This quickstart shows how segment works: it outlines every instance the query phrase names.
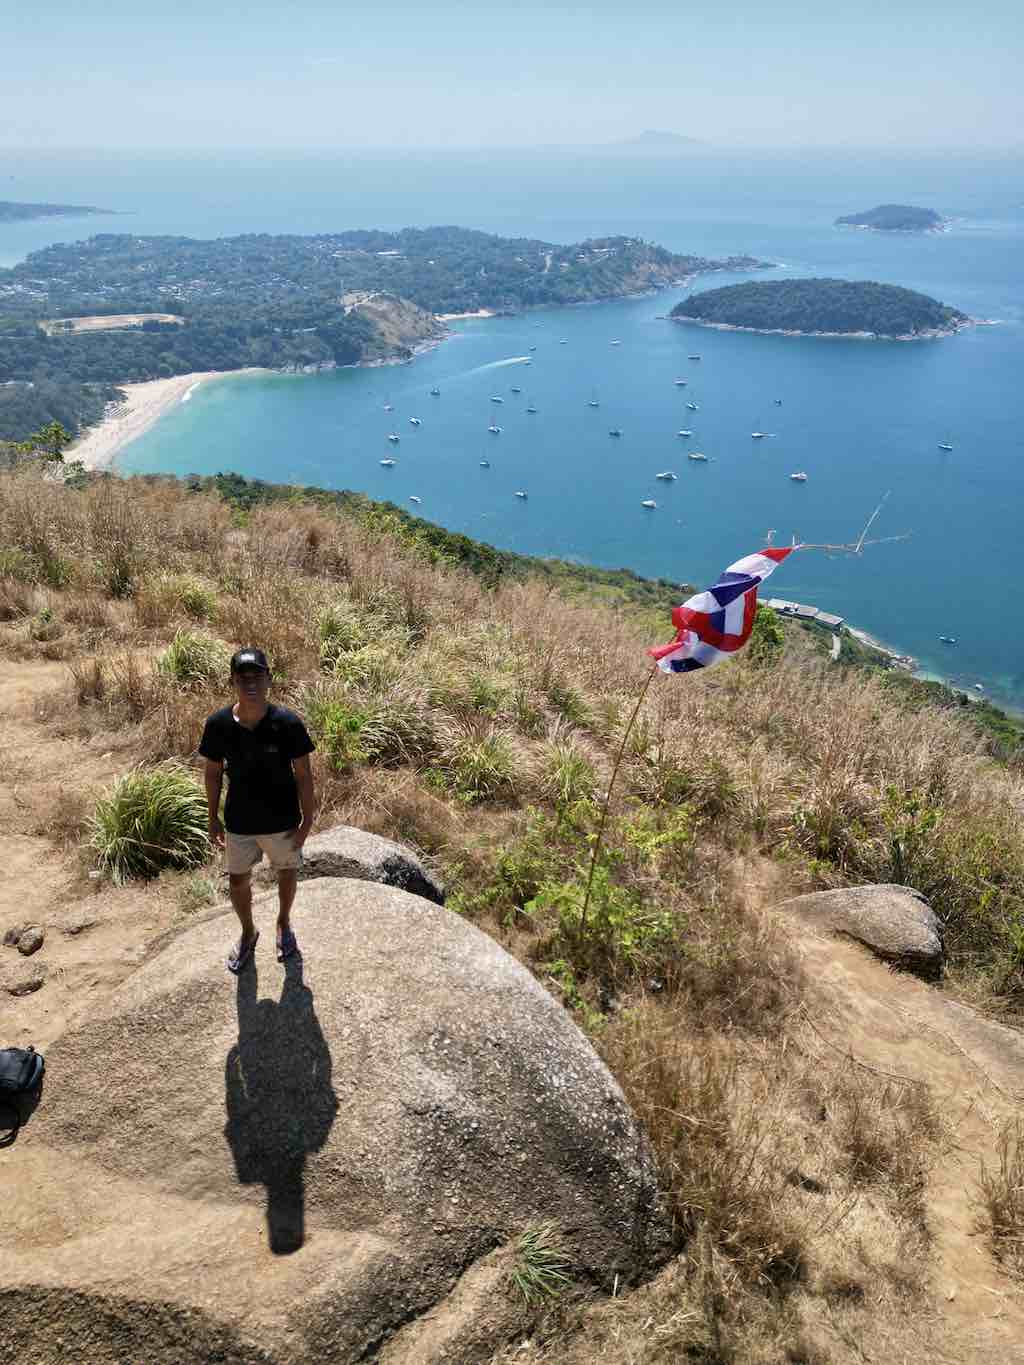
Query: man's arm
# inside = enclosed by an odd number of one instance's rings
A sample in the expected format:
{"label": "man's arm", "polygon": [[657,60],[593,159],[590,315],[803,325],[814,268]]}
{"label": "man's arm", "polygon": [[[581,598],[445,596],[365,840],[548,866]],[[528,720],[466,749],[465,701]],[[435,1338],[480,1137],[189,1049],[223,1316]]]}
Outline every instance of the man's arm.
{"label": "man's arm", "polygon": [[294,836],[295,848],[301,848],[312,829],[315,807],[314,781],[309,754],[293,759],[292,764],[297,786],[302,815],[302,821]]}
{"label": "man's arm", "polygon": [[208,806],[209,836],[212,843],[218,847],[224,847],[224,829],[219,817],[219,809],[223,778],[224,761],[205,758],[204,780]]}

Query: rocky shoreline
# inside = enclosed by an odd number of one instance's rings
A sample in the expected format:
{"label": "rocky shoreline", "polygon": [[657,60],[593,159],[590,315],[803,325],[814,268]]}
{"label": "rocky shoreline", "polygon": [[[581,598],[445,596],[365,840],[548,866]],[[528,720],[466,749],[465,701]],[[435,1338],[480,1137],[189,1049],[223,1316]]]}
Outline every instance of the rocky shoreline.
{"label": "rocky shoreline", "polygon": [[945,328],[925,329],[917,333],[894,335],[867,331],[845,332],[806,331],[780,328],[758,328],[682,316],[669,316],[669,320],[675,323],[693,325],[721,331],[768,335],[876,341],[898,341],[902,342],[932,340],[953,336],[967,328],[979,325],[992,325],[987,319],[968,319]]}

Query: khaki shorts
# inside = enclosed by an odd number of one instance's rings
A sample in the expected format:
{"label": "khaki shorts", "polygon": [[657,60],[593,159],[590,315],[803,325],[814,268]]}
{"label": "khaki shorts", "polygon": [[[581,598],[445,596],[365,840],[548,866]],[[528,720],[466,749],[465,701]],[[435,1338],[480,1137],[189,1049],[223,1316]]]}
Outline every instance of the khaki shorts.
{"label": "khaki shorts", "polygon": [[301,850],[295,848],[293,843],[294,829],[275,833],[254,835],[241,835],[225,831],[225,861],[229,875],[239,876],[248,873],[261,859],[265,853],[274,870],[296,869],[301,865]]}

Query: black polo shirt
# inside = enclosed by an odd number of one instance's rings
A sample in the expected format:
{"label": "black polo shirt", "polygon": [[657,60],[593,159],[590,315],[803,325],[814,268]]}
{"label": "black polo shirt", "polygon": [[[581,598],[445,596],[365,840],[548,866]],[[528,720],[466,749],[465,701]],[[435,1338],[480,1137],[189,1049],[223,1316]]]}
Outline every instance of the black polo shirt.
{"label": "black polo shirt", "polygon": [[225,809],[225,827],[230,833],[244,835],[279,833],[295,829],[302,819],[292,760],[312,752],[315,747],[300,717],[288,709],[270,703],[265,715],[252,731],[236,720],[230,705],[215,712],[206,721],[199,751],[203,757],[226,763],[228,787]]}

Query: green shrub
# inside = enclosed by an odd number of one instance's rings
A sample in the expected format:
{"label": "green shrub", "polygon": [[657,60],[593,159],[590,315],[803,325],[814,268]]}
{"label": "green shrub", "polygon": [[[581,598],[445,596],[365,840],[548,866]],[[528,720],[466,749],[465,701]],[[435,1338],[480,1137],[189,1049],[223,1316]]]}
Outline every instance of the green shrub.
{"label": "green shrub", "polygon": [[132,770],[119,779],[98,803],[90,822],[90,846],[98,855],[99,868],[119,884],[135,877],[153,878],[164,868],[184,869],[202,865],[209,855],[207,802],[204,794],[187,769],[173,763],[156,768]]}
{"label": "green shrub", "polygon": [[227,678],[230,662],[230,655],[226,645],[204,632],[188,630],[178,630],[168,647],[159,658],[157,665],[159,672],[185,685],[193,685]]}
{"label": "green shrub", "polygon": [[326,761],[335,771],[341,772],[367,760],[368,755],[361,739],[361,733],[368,718],[367,712],[354,705],[348,698],[326,687],[311,689],[304,698],[303,709],[312,732]]}
{"label": "green shrub", "polygon": [[558,883],[546,882],[526,908],[531,915],[553,910],[557,915],[557,927],[549,943],[580,972],[587,968],[639,968],[652,966],[675,938],[676,918],[632,889],[614,882],[608,865],[602,861],[595,867],[585,922],[583,918],[588,872],[581,864],[574,879]]}

